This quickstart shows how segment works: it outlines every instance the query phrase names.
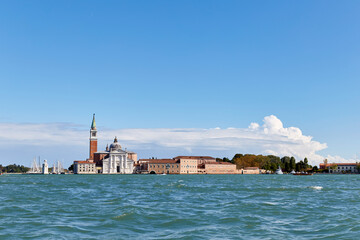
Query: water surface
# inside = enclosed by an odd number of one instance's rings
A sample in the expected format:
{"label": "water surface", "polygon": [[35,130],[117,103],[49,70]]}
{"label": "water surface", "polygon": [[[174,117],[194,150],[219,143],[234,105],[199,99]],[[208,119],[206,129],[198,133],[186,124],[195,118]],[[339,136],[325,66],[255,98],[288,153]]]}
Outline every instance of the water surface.
{"label": "water surface", "polygon": [[272,175],[101,175],[2,175],[0,179],[0,239],[182,239],[334,239],[359,239],[360,229],[360,175],[316,175],[312,176]]}

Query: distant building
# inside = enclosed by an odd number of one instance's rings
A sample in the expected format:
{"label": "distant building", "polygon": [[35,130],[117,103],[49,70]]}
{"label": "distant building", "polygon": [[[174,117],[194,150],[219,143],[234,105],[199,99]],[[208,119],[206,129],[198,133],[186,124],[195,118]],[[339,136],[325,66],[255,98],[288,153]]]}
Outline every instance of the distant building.
{"label": "distant building", "polygon": [[151,174],[180,174],[180,172],[181,166],[179,161],[178,160],[170,159],[147,159],[140,162],[146,165],[144,166],[147,166],[147,172]]}
{"label": "distant building", "polygon": [[96,164],[94,162],[86,161],[74,161],[74,173],[79,174],[95,174],[97,173],[96,168]]}
{"label": "distant building", "polygon": [[358,168],[359,164],[357,163],[334,163],[326,164],[322,163],[319,165],[320,169],[327,169],[329,173],[359,173],[359,169]]}
{"label": "distant building", "polygon": [[96,163],[100,166],[102,166],[102,171],[99,173],[108,174],[132,174],[134,170],[134,164],[136,161],[136,159],[130,159],[138,156],[134,153],[123,150],[116,137],[115,136],[114,142],[108,147],[107,147],[105,151],[97,152],[95,154]]}
{"label": "distant building", "polygon": [[95,115],[94,113],[90,131],[90,139],[89,158],[85,161],[74,161],[74,173],[79,174],[94,174],[98,173],[107,174],[132,174],[134,171],[134,165],[137,161],[137,154],[126,150],[127,149],[123,150],[116,137],[110,147],[106,147],[105,151],[97,151],[98,144],[97,143],[97,132],[95,119]]}
{"label": "distant building", "polygon": [[225,162],[216,162],[216,159],[208,156],[178,156],[172,159],[139,159],[136,172],[139,173],[162,174],[226,174],[237,174],[236,165],[231,163]]}
{"label": "distant building", "polygon": [[164,174],[162,173],[169,174],[197,174],[197,164],[196,160],[190,159],[185,159],[187,160],[181,159],[140,159],[139,161],[140,169],[139,173],[144,172],[144,173],[157,174]]}
{"label": "distant building", "polygon": [[216,162],[216,159],[212,157],[208,156],[178,156],[173,159],[178,160],[196,160],[198,164],[198,165],[206,163],[215,162]]}
{"label": "distant building", "polygon": [[208,174],[237,174],[236,165],[228,162],[206,162],[202,164],[201,164],[199,168],[199,173]]}
{"label": "distant building", "polygon": [[238,171],[241,171],[241,174],[260,174],[261,172],[261,170],[257,167],[247,167]]}

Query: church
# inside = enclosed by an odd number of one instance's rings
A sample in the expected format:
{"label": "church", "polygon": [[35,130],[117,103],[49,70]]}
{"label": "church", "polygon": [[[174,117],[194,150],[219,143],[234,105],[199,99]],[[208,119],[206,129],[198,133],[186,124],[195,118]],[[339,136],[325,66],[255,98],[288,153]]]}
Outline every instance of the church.
{"label": "church", "polygon": [[90,131],[90,144],[89,158],[85,161],[74,161],[74,173],[77,174],[132,174],[134,171],[134,166],[137,161],[137,154],[126,149],[124,150],[118,142],[117,137],[115,137],[114,142],[110,144],[110,146],[107,145],[105,151],[97,151],[97,131],[95,119],[95,115],[94,113]]}

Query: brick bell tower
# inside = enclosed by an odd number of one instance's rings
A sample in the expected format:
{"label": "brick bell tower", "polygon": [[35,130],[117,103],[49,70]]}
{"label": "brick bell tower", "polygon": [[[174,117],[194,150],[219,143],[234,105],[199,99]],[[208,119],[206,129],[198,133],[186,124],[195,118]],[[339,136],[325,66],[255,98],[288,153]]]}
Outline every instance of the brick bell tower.
{"label": "brick bell tower", "polygon": [[88,160],[92,162],[94,161],[94,153],[97,152],[97,132],[95,120],[95,114],[93,114],[93,118],[90,131],[90,139],[89,137],[90,143],[90,149],[89,158]]}

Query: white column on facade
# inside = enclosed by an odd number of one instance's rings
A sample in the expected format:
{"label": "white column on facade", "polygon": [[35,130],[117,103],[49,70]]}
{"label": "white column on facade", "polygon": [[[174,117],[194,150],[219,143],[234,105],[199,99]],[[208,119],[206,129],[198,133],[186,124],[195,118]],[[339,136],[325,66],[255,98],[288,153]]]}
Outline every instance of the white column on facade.
{"label": "white column on facade", "polygon": [[126,173],[129,173],[129,164],[126,154],[124,157],[125,161],[126,171]]}
{"label": "white column on facade", "polygon": [[[117,166],[119,166],[119,173],[121,173],[121,158],[118,154],[117,159],[116,167]],[[117,173],[117,168],[116,171]]]}
{"label": "white column on facade", "polygon": [[112,167],[112,173],[115,173],[115,168],[114,170],[116,163],[116,155],[113,156]]}
{"label": "white column on facade", "polygon": [[112,170],[112,166],[113,156],[111,155],[109,163],[109,172],[110,174]]}
{"label": "white column on facade", "polygon": [[113,156],[113,160],[112,165],[113,163],[112,168],[112,173],[116,173],[116,156]]}
{"label": "white column on facade", "polygon": [[124,174],[122,173],[124,173],[123,162],[123,155],[121,155],[119,156],[120,160],[120,173]]}
{"label": "white column on facade", "polygon": [[126,159],[125,155],[121,156],[123,157],[123,161],[124,171],[122,172],[127,173],[126,168],[127,168],[126,163]]}
{"label": "white column on facade", "polygon": [[109,168],[108,173],[111,173],[112,165],[113,156],[110,156],[109,161]]}

